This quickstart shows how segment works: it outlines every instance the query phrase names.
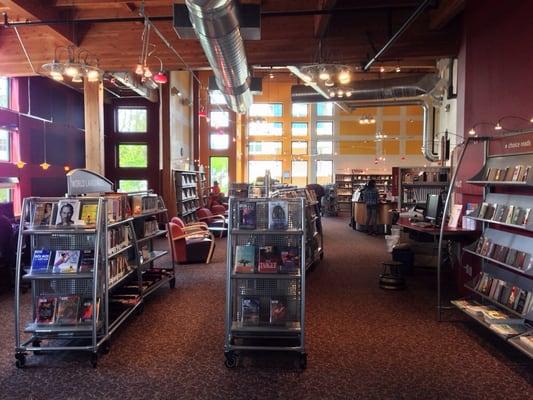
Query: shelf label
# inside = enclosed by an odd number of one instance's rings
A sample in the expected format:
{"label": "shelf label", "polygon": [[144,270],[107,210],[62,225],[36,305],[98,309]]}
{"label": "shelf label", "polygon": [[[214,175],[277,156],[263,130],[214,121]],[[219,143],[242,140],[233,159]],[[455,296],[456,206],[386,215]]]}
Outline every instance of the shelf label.
{"label": "shelf label", "polygon": [[513,137],[504,137],[495,139],[490,141],[489,146],[489,152],[491,156],[500,155],[531,153],[533,152],[533,133],[524,133],[526,134],[511,136]]}

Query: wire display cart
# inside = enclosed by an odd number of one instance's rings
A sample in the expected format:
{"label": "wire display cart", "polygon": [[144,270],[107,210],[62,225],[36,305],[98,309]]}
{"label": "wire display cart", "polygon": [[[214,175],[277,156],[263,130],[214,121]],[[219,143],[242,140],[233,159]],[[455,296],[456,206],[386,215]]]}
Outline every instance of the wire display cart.
{"label": "wire display cart", "polygon": [[[302,369],[307,366],[307,356],[305,350],[305,261],[306,257],[305,208],[303,198],[280,199],[264,198],[241,198],[231,197],[229,203],[229,231],[227,243],[227,267],[225,333],[225,365],[229,368],[236,367],[238,354],[243,351],[293,351],[299,353],[299,364]],[[274,223],[272,215],[276,207],[282,208],[285,220],[281,224],[281,228]],[[246,209],[252,209],[253,218],[247,219],[243,215]]]}

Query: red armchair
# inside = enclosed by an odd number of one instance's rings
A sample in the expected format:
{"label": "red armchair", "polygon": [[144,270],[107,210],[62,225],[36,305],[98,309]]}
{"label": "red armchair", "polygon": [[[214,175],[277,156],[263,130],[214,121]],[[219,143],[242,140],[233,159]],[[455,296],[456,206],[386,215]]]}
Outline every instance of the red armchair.
{"label": "red armchair", "polygon": [[181,264],[200,263],[209,263],[213,255],[215,244],[215,240],[213,234],[207,230],[200,230],[193,232],[187,232],[178,225],[169,221],[168,226],[170,244],[174,260]]}
{"label": "red armchair", "polygon": [[173,217],[170,222],[171,222],[177,225],[181,228],[187,233],[201,231],[208,231],[208,227],[207,223],[203,222],[193,222],[186,224],[185,224],[181,218],[177,217]]}
{"label": "red armchair", "polygon": [[205,208],[199,208],[196,212],[196,214],[198,221],[203,222],[207,224],[210,231],[214,233],[219,232],[219,237],[224,237],[227,233],[228,223],[226,218],[222,215],[216,215],[212,213],[209,209]]}

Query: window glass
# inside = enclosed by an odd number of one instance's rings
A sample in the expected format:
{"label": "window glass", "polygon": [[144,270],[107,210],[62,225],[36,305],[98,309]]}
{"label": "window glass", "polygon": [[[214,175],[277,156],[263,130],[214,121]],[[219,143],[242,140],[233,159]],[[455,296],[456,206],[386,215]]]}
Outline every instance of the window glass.
{"label": "window glass", "polygon": [[293,104],[292,105],[292,117],[297,117],[295,118],[302,117],[306,117],[308,112],[308,105],[306,104],[299,103],[295,103]]}
{"label": "window glass", "polygon": [[307,161],[292,161],[292,184],[299,187],[303,187],[307,185]]}
{"label": "window glass", "polygon": [[333,161],[329,160],[316,160],[316,176],[318,184],[327,184],[333,182],[333,176],[332,178],[333,168]]}
{"label": "window glass", "polygon": [[8,188],[0,188],[0,203],[9,202],[11,201],[11,194],[10,196],[11,190]]}
{"label": "window glass", "polygon": [[282,142],[249,142],[249,155],[278,155],[282,153]]}
{"label": "window glass", "polygon": [[282,110],[282,103],[256,103],[251,105],[249,112],[249,116],[272,117],[281,117],[283,113]]}
{"label": "window glass", "polygon": [[319,136],[331,136],[333,133],[333,122],[326,122],[322,121],[316,123],[316,134]]}
{"label": "window glass", "polygon": [[10,160],[10,138],[9,131],[1,129],[0,130],[0,161],[5,161],[9,162]]}
{"label": "window glass", "polygon": [[224,133],[223,134],[217,133],[212,133],[210,136],[210,148],[213,150],[225,150],[229,148],[229,135]]}
{"label": "window glass", "polygon": [[147,154],[148,146],[140,144],[120,144],[118,154],[119,152],[119,168],[146,168],[147,166],[148,158]]}
{"label": "window glass", "polygon": [[319,155],[322,154],[326,154],[328,155],[333,153],[333,149],[332,142],[330,141],[318,141],[317,144],[317,152]]}
{"label": "window glass", "polygon": [[217,105],[226,105],[226,101],[224,96],[221,91],[217,90],[214,90],[209,92],[210,102],[210,104]]}
{"label": "window glass", "polygon": [[271,178],[276,179],[281,181],[282,175],[282,161],[272,160],[274,161],[268,161],[250,160],[248,163],[248,170],[249,182],[254,182],[258,177],[263,178],[265,175],[267,170],[270,170]]}
{"label": "window glass", "polygon": [[146,180],[119,180],[119,187],[118,191],[123,192],[127,192],[144,191],[148,190],[148,181]]}
{"label": "window glass", "polygon": [[297,142],[293,141],[291,145],[291,153],[294,155],[303,155],[307,154],[308,150],[308,146],[307,142]]}
{"label": "window glass", "polygon": [[322,103],[318,103],[316,104],[317,116],[332,116],[333,114],[333,103],[331,102],[326,102]]}
{"label": "window glass", "polygon": [[229,125],[229,112],[223,111],[211,111],[210,114],[210,126],[213,127],[228,127]]}
{"label": "window glass", "polygon": [[9,108],[9,79],[6,77],[0,77],[0,107],[7,108]]}
{"label": "window glass", "polygon": [[282,136],[283,126],[281,122],[270,122],[272,123],[264,122],[250,122],[248,127],[250,136]]}
{"label": "window glass", "polygon": [[229,157],[210,157],[210,179],[211,185],[216,180],[219,184],[221,191],[222,192],[227,194],[229,185]]}
{"label": "window glass", "polygon": [[307,136],[308,130],[308,128],[307,123],[295,122],[293,122],[291,126],[291,130],[292,136]]}
{"label": "window glass", "polygon": [[125,133],[147,132],[147,110],[144,108],[118,108],[117,112],[118,120],[118,132]]}

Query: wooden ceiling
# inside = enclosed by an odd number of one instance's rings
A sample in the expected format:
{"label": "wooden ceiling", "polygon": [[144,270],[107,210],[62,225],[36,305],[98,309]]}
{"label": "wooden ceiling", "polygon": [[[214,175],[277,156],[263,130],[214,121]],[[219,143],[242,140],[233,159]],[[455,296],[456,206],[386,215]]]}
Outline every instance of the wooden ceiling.
{"label": "wooden ceiling", "polygon": [[[324,61],[360,65],[369,60],[387,41],[423,0],[246,0],[247,3],[261,3],[261,41],[245,41],[248,63],[252,65],[276,66],[316,63],[319,57]],[[0,76],[24,76],[44,73],[42,65],[51,61],[58,46],[74,45],[86,49],[98,58],[100,67],[107,71],[120,71],[133,70],[141,51],[141,36],[143,25],[142,21],[120,22],[80,22],[80,20],[138,18],[142,1],[98,0],[0,0],[0,12],[6,13],[9,24],[0,28]],[[383,64],[396,65],[421,69],[434,67],[436,58],[457,55],[459,40],[459,22],[457,17],[464,5],[464,0],[440,0],[424,12],[381,59]],[[208,67],[207,61],[197,40],[180,40],[173,29],[171,19],[154,23],[162,34],[184,60],[185,64],[152,32],[151,41],[156,47],[155,55],[161,58],[166,70],[200,69]],[[171,17],[173,1],[156,0],[145,0],[145,14],[150,17]],[[9,25],[26,21],[56,21],[47,25]],[[159,62],[153,58],[154,69]],[[318,51],[320,42],[322,51]]]}

